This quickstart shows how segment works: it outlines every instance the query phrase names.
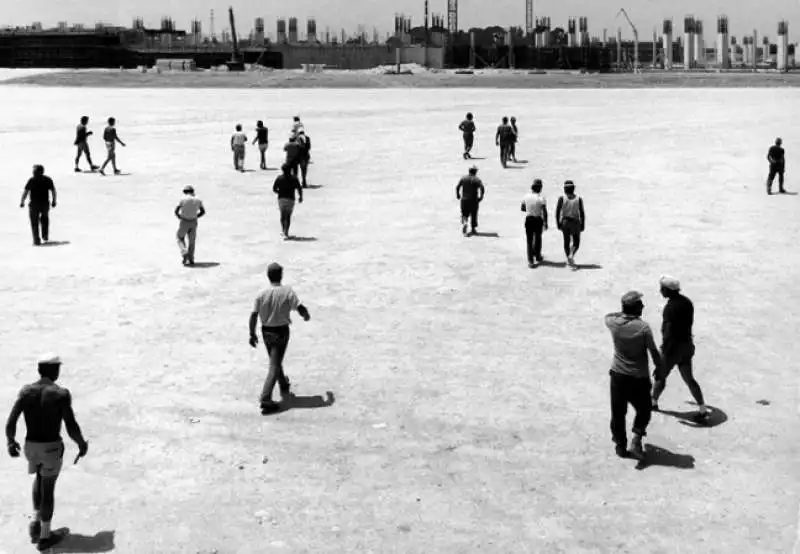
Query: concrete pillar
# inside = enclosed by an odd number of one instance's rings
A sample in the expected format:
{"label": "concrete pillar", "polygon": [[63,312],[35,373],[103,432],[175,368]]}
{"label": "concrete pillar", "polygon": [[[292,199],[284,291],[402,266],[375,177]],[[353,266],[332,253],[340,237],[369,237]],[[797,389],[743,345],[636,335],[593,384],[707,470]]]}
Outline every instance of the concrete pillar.
{"label": "concrete pillar", "polygon": [[622,61],[622,33],[621,28],[618,28],[617,35],[617,42],[616,46],[617,52],[617,56],[616,60],[618,67],[621,67]]}
{"label": "concrete pillar", "polygon": [[469,64],[471,69],[475,68],[476,57],[475,48],[475,36],[474,32],[470,32],[470,43]]}
{"label": "concrete pillar", "polygon": [[729,39],[728,30],[728,22],[727,17],[723,16],[718,18],[717,35],[717,59],[716,61],[720,68],[725,69],[730,69],[730,63]]}
{"label": "concrete pillar", "polygon": [[788,22],[782,20],[778,25],[777,61],[777,69],[780,71],[787,71],[789,66],[788,61]]}
{"label": "concrete pillar", "polygon": [[567,35],[568,41],[568,47],[574,47],[576,44],[576,22],[574,18],[569,18],[568,23]]}
{"label": "concrete pillar", "polygon": [[771,43],[769,38],[766,35],[762,40],[762,62],[766,64],[770,63],[771,57],[769,52]]}
{"label": "concrete pillar", "polygon": [[652,67],[656,69],[658,58],[658,38],[656,28],[653,32],[652,43],[652,53],[653,51]]}
{"label": "concrete pillar", "polygon": [[699,20],[695,20],[694,30],[695,28],[694,37],[694,45],[693,50],[695,66],[698,67],[704,67],[706,63],[705,46],[703,36],[703,23]]}
{"label": "concrete pillar", "polygon": [[513,28],[507,33],[506,38],[506,43],[509,49],[508,52],[508,63],[510,69],[515,69],[515,61],[514,46],[513,33],[514,31]]}
{"label": "concrete pillar", "polygon": [[757,69],[757,65],[759,60],[758,53],[758,32],[754,28],[752,39],[751,37],[752,43],[752,59],[751,61],[752,65],[752,69]]}
{"label": "concrete pillar", "polygon": [[694,58],[694,41],[695,23],[693,17],[686,17],[684,21],[683,61],[684,67],[687,70],[693,66]]}
{"label": "concrete pillar", "polygon": [[263,18],[255,18],[254,39],[254,43],[259,46],[263,46],[265,43],[265,31],[264,22]]}
{"label": "concrete pillar", "polygon": [[665,20],[663,23],[663,31],[662,35],[664,54],[664,66],[666,70],[671,70],[673,62],[672,48],[673,44],[673,36],[672,20]]}

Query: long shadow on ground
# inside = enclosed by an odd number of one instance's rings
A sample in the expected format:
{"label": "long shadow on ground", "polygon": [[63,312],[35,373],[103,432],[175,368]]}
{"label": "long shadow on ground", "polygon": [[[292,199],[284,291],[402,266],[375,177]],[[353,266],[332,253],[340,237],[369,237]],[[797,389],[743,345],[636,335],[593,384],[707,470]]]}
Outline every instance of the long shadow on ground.
{"label": "long shadow on ground", "polygon": [[316,237],[312,237],[310,236],[306,237],[302,236],[295,236],[293,235],[288,238],[289,241],[294,242],[314,242],[318,240]]}
{"label": "long shadow on ground", "polygon": [[189,265],[185,267],[192,268],[200,269],[205,268],[210,268],[217,267],[221,264],[217,262],[197,262],[192,265]]}
{"label": "long shadow on ground", "polygon": [[71,244],[70,241],[51,241],[40,244],[43,247],[49,247],[62,246]]}
{"label": "long shadow on ground", "polygon": [[[707,405],[711,413],[708,419],[704,421],[697,421],[696,418],[698,414],[698,410],[681,411],[660,410],[658,413],[674,417],[682,424],[687,426],[699,428],[712,428],[720,425],[724,423],[728,420],[727,414],[719,408],[713,406]],[[693,404],[691,401],[686,403]]]}
{"label": "long shadow on ground", "polygon": [[494,238],[499,238],[499,234],[495,232],[477,232],[471,233],[470,237],[471,236],[483,237]]}
{"label": "long shadow on ground", "polygon": [[304,396],[292,395],[280,403],[277,410],[271,413],[283,413],[293,409],[312,409],[328,407],[333,405],[336,400],[333,391],[326,391],[325,396],[320,395],[310,396]]}
{"label": "long shadow on ground", "polygon": [[670,467],[678,469],[695,469],[695,459],[692,455],[679,454],[671,452],[664,448],[647,443],[644,458],[637,463],[636,470],[642,470],[655,466]]}
{"label": "long shadow on ground", "polygon": [[115,549],[115,531],[101,531],[92,536],[70,533],[56,546],[51,551],[61,553],[74,553],[72,554],[84,553],[88,554],[110,552]]}

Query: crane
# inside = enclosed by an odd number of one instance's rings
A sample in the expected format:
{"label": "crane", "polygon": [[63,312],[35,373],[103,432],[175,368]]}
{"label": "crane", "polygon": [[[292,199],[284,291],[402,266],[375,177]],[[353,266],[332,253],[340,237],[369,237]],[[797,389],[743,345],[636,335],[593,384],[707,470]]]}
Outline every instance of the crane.
{"label": "crane", "polygon": [[239,48],[239,44],[235,24],[233,8],[229,6],[229,18],[230,22],[233,46],[233,51],[231,60],[225,63],[230,71],[244,71],[245,66],[242,54]]}
{"label": "crane", "polygon": [[621,14],[623,14],[632,29],[634,36],[634,72],[638,72],[639,68],[639,41],[638,30],[632,22],[624,8],[623,8],[618,11],[616,18]]}

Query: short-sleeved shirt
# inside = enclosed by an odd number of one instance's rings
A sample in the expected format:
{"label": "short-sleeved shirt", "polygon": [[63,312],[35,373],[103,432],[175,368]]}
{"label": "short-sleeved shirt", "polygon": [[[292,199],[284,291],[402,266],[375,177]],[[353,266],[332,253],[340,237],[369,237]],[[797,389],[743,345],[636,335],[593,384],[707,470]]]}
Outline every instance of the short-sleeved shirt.
{"label": "short-sleeved shirt", "polygon": [[546,199],[541,194],[535,193],[528,193],[523,199],[523,203],[525,207],[526,216],[531,217],[543,217],[544,208],[546,207]]}
{"label": "short-sleeved shirt", "polygon": [[300,144],[295,141],[291,141],[286,144],[284,148],[286,152],[286,162],[291,163],[298,159],[301,152]]}
{"label": "short-sleeved shirt", "polygon": [[478,200],[483,197],[484,187],[481,179],[473,175],[468,175],[460,179],[458,186],[461,191],[461,199],[468,201]]}
{"label": "short-sleeved shirt", "polygon": [[76,134],[75,145],[87,142],[88,134],[87,136],[88,131],[86,125],[82,124],[78,124],[76,128]]}
{"label": "short-sleeved shirt", "polygon": [[475,123],[470,120],[465,120],[460,124],[459,128],[463,133],[464,135],[468,136],[473,135],[476,129]]}
{"label": "short-sleeved shirt", "polygon": [[295,196],[297,191],[301,190],[301,186],[299,180],[292,175],[287,176],[285,175],[279,175],[276,179],[273,186],[273,190],[277,195],[279,199],[288,199],[295,200]]}
{"label": "short-sleeved shirt", "polygon": [[614,353],[611,366],[612,371],[621,374],[639,378],[649,378],[649,368],[648,355],[649,349],[656,349],[652,331],[648,323],[637,316],[628,315],[623,313],[613,313],[605,316],[605,323],[611,334],[614,347]]}
{"label": "short-sleeved shirt", "polygon": [[47,379],[43,379],[37,382],[25,386],[20,390],[18,400],[22,403],[23,413],[27,429],[26,440],[30,442],[43,443],[49,443],[61,440],[60,432],[65,410],[71,407],[71,399],[69,391]]}
{"label": "short-sleeved shirt", "polygon": [[107,126],[104,130],[103,137],[105,142],[115,142],[117,139],[117,133],[116,128],[111,126]]}
{"label": "short-sleeved shirt", "polygon": [[498,126],[498,130],[499,140],[502,142],[511,142],[514,138],[514,132],[512,127],[508,124],[502,124]]}
{"label": "short-sleeved shirt", "polygon": [[30,193],[30,205],[45,207],[49,204],[50,199],[49,195],[50,191],[54,191],[54,182],[48,177],[44,175],[40,176],[35,176],[29,179],[24,189]]}
{"label": "short-sleeved shirt", "polygon": [[785,153],[784,149],[780,146],[774,144],[769,150],[768,156],[774,160],[774,166],[779,167],[783,166],[785,162]]}
{"label": "short-sleeved shirt", "polygon": [[268,129],[265,127],[256,128],[257,140],[258,144],[266,144],[268,141]]}
{"label": "short-sleeved shirt", "polygon": [[238,147],[243,146],[247,143],[247,137],[245,133],[240,131],[241,132],[235,132],[232,137],[233,139],[233,145]]}
{"label": "short-sleeved shirt", "polygon": [[187,195],[179,201],[179,214],[183,219],[190,220],[197,220],[201,208],[203,208],[203,203],[199,198]]}
{"label": "short-sleeved shirt", "polygon": [[273,285],[261,291],[256,298],[254,303],[253,312],[259,315],[263,327],[277,327],[291,325],[290,315],[292,311],[297,309],[300,304],[298,297],[290,286],[282,285]]}
{"label": "short-sleeved shirt", "polygon": [[679,294],[669,299],[663,310],[662,337],[662,346],[663,350],[668,351],[675,346],[684,343],[693,343],[692,326],[693,328],[694,312],[693,303],[685,296]]}

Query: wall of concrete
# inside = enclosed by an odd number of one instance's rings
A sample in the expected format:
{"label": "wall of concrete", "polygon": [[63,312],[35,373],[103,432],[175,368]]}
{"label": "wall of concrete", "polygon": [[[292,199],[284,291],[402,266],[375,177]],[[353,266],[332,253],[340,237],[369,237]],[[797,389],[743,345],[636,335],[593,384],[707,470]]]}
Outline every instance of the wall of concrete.
{"label": "wall of concrete", "polygon": [[[367,69],[382,65],[392,65],[396,63],[396,53],[395,48],[384,45],[373,45],[359,46],[353,45],[341,46],[320,44],[316,45],[297,45],[281,44],[270,47],[272,51],[280,52],[283,58],[283,69],[300,69],[303,64],[317,64],[344,69]],[[417,63],[424,66],[425,58],[425,53],[422,46],[416,45],[403,48],[401,52],[401,63]],[[444,48],[429,47],[428,52],[428,66],[434,68],[444,68]]]}
{"label": "wall of concrete", "polygon": [[[401,63],[415,63],[421,65],[426,65],[426,49],[419,44],[414,46],[406,47],[401,50]],[[427,67],[431,68],[440,69],[444,68],[444,63],[445,57],[444,48],[438,47],[427,47]]]}

